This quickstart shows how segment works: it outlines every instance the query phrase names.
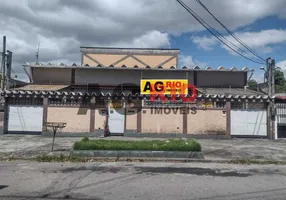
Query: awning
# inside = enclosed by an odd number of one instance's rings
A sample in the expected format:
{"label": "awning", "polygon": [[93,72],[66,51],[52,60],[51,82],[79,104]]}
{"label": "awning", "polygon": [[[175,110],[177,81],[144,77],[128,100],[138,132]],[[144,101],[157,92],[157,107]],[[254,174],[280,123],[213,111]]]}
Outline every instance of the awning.
{"label": "awning", "polygon": [[[49,98],[78,98],[78,99],[94,97],[113,98],[131,98],[148,99],[151,97],[148,95],[142,95],[139,93],[133,94],[129,92],[96,92],[88,93],[76,92],[54,91],[31,91],[33,90],[28,91],[12,90],[2,91],[1,95],[5,97],[10,97],[14,98],[21,97],[21,98],[25,97],[44,98],[44,97]],[[202,100],[207,99],[205,100],[226,101],[246,101],[250,100],[254,102],[258,100],[262,102],[267,102],[272,99],[267,95],[251,94],[245,95],[247,94],[198,94],[196,100]],[[159,97],[159,95],[155,95],[157,100]],[[180,95],[176,95],[177,98],[180,99]],[[170,97],[170,95],[165,95],[166,98]],[[186,96],[189,97],[189,95]]]}
{"label": "awning", "polygon": [[205,95],[231,95],[235,96],[238,95],[242,96],[246,95],[249,96],[253,95],[256,96],[261,95],[265,95],[267,94],[257,91],[246,88],[197,88],[198,92]]}
{"label": "awning", "polygon": [[70,86],[71,85],[40,85],[34,84],[30,84],[19,88],[14,89],[16,90],[31,91],[56,91],[64,89]]}

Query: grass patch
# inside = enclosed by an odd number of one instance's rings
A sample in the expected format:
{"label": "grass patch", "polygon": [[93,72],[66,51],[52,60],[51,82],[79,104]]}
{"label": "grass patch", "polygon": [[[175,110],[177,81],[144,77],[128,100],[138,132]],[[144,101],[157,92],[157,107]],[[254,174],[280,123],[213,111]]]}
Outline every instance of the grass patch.
{"label": "grass patch", "polygon": [[152,141],[132,141],[110,140],[82,140],[74,143],[73,148],[73,150],[135,150],[158,151],[185,151],[200,152],[201,150],[201,146],[199,143],[192,139],[185,140],[181,139],[169,139],[171,140],[163,141],[154,140]]}
{"label": "grass patch", "polygon": [[62,155],[56,156],[58,155],[45,155],[39,156],[35,158],[31,159],[32,161],[43,162],[87,162],[88,160],[88,158],[79,157],[73,156],[65,156],[61,154]]}

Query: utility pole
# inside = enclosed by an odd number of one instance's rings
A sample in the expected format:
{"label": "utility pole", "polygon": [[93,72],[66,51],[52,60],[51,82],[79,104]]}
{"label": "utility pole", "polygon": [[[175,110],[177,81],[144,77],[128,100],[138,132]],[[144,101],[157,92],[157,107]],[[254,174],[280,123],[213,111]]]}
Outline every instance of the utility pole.
{"label": "utility pole", "polygon": [[3,36],[3,44],[2,59],[2,68],[1,77],[2,75],[1,80],[1,89],[4,90],[5,90],[5,77],[6,79],[5,75],[6,71],[5,73],[6,69],[5,71],[6,65],[6,36]]}
{"label": "utility pole", "polygon": [[7,77],[6,82],[7,80],[6,85],[6,89],[8,90],[10,89],[11,79],[12,63],[12,52],[8,50],[7,49],[8,54],[7,63]]}
{"label": "utility pole", "polygon": [[271,77],[272,81],[271,79],[271,87],[272,85],[271,89],[272,91],[271,95],[274,96],[275,94],[275,76],[274,78],[275,72],[275,61],[276,60],[272,59],[271,64],[271,72],[272,70],[271,74],[272,76]]}
{"label": "utility pole", "polygon": [[271,81],[272,77],[271,68],[270,62],[271,58],[267,58],[266,61],[266,67],[267,75],[268,91],[268,95],[271,96],[272,84],[272,79]]}
{"label": "utility pole", "polygon": [[270,98],[270,102],[268,103],[267,110],[267,126],[268,138],[271,139],[272,139],[273,132],[272,119],[272,100],[271,102],[272,94],[272,67],[270,61],[271,63],[271,58],[267,58],[266,61],[266,71],[267,77],[268,91],[268,95]]}
{"label": "utility pole", "polygon": [[[275,118],[276,114],[275,103],[275,98],[274,100],[272,99],[270,103],[271,109],[271,128],[272,126],[271,134],[271,138],[269,139],[275,139]],[[271,65],[271,98],[274,97],[275,97],[275,75],[274,77],[275,73],[275,61],[276,60],[272,59],[271,63],[270,67]]]}

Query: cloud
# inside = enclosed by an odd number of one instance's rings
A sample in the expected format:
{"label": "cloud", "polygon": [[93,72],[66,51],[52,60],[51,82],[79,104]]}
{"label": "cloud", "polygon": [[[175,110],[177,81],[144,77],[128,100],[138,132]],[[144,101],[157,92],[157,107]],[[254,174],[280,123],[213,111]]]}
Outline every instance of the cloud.
{"label": "cloud", "polygon": [[135,38],[129,42],[119,42],[111,45],[111,46],[118,47],[124,47],[143,48],[150,48],[163,47],[167,48],[170,47],[169,34],[167,33],[162,33],[156,30],[151,31],[147,32],[146,33],[137,38]]}
{"label": "cloud", "polygon": [[207,66],[207,63],[199,61],[200,60],[193,59],[193,57],[192,56],[180,55],[179,58],[179,66],[185,66],[191,68],[196,66],[200,66],[198,67],[203,68]]}
{"label": "cloud", "polygon": [[257,69],[259,70],[254,71],[254,73],[251,79],[253,79],[257,81],[257,83],[263,83],[264,81],[264,73],[266,73],[262,70]]}
{"label": "cloud", "polygon": [[[178,36],[183,33],[203,31],[205,29],[174,0],[159,1],[153,0],[143,0],[139,1],[127,0],[122,1],[118,0],[87,0],[83,3],[77,0],[51,0],[47,1],[29,0],[0,0],[0,26],[5,28],[0,29],[0,35],[7,35],[7,46],[13,53],[13,65],[14,71],[24,76],[23,70],[21,66],[22,62],[34,62],[38,43],[41,42],[39,59],[43,62],[62,60],[79,63],[80,59],[79,46],[103,46],[142,47],[170,47],[170,36]],[[258,0],[238,0],[234,1],[224,0],[214,0],[204,2],[209,9],[227,26],[232,30],[249,25],[258,20],[268,16],[277,16],[281,18],[285,17],[285,0],[266,1],[262,3]],[[204,19],[213,26],[218,27],[212,19],[199,5],[195,0],[185,0],[184,2],[197,12]]]}
{"label": "cloud", "polygon": [[276,65],[278,67],[280,67],[284,74],[284,77],[286,77],[286,60],[282,60],[284,61],[277,62]]}
{"label": "cloud", "polygon": [[205,36],[199,37],[201,36],[192,36],[191,39],[194,44],[196,44],[199,49],[208,50],[206,51],[211,50],[213,50],[214,46],[218,44],[219,41],[214,37],[209,37]]}
{"label": "cloud", "polygon": [[[250,47],[255,50],[261,53],[269,53],[273,51],[273,45],[279,44],[286,43],[286,30],[268,29],[270,30],[264,30],[257,32],[239,32],[234,34],[242,41]],[[225,49],[231,53],[233,53],[233,51],[223,44],[216,38],[213,36],[208,37],[206,36],[198,37],[200,36],[196,36],[191,38],[191,39],[198,47],[199,48],[206,50],[212,50],[215,46],[219,44]],[[239,42],[235,40],[232,36],[229,35],[224,37],[235,45],[241,48],[242,49],[246,50]],[[227,43],[228,44],[231,46],[231,44]]]}
{"label": "cloud", "polygon": [[282,61],[278,62],[277,61],[276,66],[281,68],[282,69],[286,70],[286,60]]}

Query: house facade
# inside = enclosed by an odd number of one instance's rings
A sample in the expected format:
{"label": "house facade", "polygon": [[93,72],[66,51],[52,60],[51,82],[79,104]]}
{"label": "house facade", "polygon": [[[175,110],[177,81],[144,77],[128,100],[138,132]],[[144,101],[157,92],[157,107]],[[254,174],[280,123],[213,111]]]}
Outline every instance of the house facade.
{"label": "house facade", "polygon": [[[63,64],[58,65],[46,64],[25,64],[24,67],[30,70],[30,84],[14,90],[5,91],[1,94],[5,97],[5,109],[4,134],[19,133],[27,134],[28,133],[43,134],[47,132],[46,122],[64,122],[68,124],[60,131],[64,134],[80,134],[99,135],[103,133],[105,123],[108,123],[111,134],[118,135],[151,136],[157,135],[170,136],[184,135],[206,137],[265,137],[272,138],[274,134],[269,131],[269,117],[268,106],[271,99],[263,93],[247,89],[248,68],[238,69],[234,67],[229,69],[222,67],[215,69],[209,67],[202,69],[198,67],[190,68],[185,66],[181,68],[177,67],[179,50],[175,49],[135,49],[101,48],[81,47],[82,63],[78,66],[74,64],[70,66]],[[196,88],[196,99],[192,102],[185,103],[177,96],[175,102],[170,102],[170,95],[165,95],[167,101],[163,102],[158,95],[155,101],[150,101],[150,96],[140,94],[140,83],[141,79],[170,79],[174,80],[183,79]],[[187,97],[193,95],[190,91]]]}

